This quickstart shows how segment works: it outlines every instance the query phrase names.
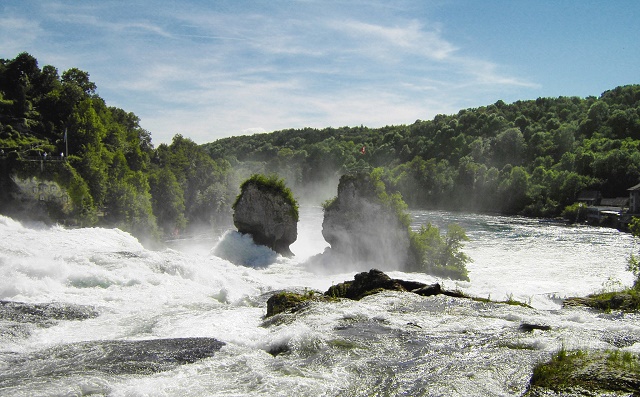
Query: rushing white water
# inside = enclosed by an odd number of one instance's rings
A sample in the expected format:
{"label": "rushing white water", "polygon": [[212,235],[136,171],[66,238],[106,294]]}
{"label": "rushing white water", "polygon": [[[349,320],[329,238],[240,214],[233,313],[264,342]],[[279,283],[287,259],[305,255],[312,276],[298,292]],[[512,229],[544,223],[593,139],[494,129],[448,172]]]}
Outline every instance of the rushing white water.
{"label": "rushing white water", "polygon": [[[532,304],[533,308],[479,302],[442,296],[424,297],[408,293],[381,293],[360,300],[313,304],[299,312],[265,319],[266,300],[274,290],[288,289],[325,291],[333,284],[352,279],[355,272],[325,275],[306,268],[305,260],[327,247],[321,236],[322,211],[318,208],[305,208],[301,213],[298,241],[291,247],[297,257],[288,259],[264,252],[239,236],[227,235],[223,241],[226,250],[264,260],[255,267],[238,266],[213,254],[213,243],[205,249],[186,248],[149,251],[126,232],[99,228],[69,229],[22,224],[0,215],[0,300],[29,304],[29,316],[0,315],[0,396],[77,395],[142,396],[369,396],[381,395],[516,396],[523,393],[534,365],[560,348],[619,348],[640,352],[640,328],[637,314],[602,314],[579,308],[561,309],[557,298],[591,293],[610,286],[631,284],[632,276],[625,270],[627,257],[635,248],[630,235],[610,229],[568,226],[525,219],[436,212],[412,212],[416,224],[430,222],[442,227],[451,222],[461,223],[471,240],[464,251],[475,260],[468,265],[471,282],[454,282],[416,273],[388,272],[392,277],[432,283],[439,280],[448,289],[458,288],[471,295],[498,300],[512,298]],[[210,357],[178,363],[173,361],[156,371],[137,371],[131,356],[149,347],[141,342],[171,338],[215,338],[225,344]],[[549,325],[552,330],[527,332],[519,330],[522,323]],[[43,314],[38,304],[51,304]],[[57,310],[65,315],[50,315]]]}

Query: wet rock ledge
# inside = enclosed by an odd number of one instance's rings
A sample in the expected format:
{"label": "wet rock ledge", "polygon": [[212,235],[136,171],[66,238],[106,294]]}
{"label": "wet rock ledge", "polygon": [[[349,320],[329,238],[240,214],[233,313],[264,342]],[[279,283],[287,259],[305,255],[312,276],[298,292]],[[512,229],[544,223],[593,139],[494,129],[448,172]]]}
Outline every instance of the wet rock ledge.
{"label": "wet rock ledge", "polygon": [[172,369],[180,365],[189,364],[213,356],[226,344],[213,338],[170,338],[168,339],[138,340],[115,340],[91,341],[60,345],[43,350],[25,354],[19,354],[9,360],[9,364],[0,375],[0,389],[14,387],[26,382],[45,382],[51,379],[89,373],[98,374],[120,375],[124,374],[147,375]]}

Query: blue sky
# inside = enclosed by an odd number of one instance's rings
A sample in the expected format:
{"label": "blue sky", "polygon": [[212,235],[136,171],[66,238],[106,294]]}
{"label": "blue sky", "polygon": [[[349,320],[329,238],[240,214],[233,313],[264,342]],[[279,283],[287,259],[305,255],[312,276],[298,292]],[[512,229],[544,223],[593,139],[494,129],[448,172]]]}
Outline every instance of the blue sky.
{"label": "blue sky", "polygon": [[178,133],[202,144],[227,136],[302,127],[381,126],[413,123],[416,119],[431,120],[438,113],[451,114],[461,109],[491,104],[501,99],[506,102],[556,96],[596,96],[619,85],[640,83],[640,1],[632,0],[296,0],[245,1],[241,0],[120,1],[34,0],[3,0],[0,6],[0,58],[12,59],[24,50],[38,59],[40,68],[50,63],[62,72],[74,66],[89,73],[106,103],[136,114],[141,120],[141,126],[151,132],[154,144],[167,143]]}

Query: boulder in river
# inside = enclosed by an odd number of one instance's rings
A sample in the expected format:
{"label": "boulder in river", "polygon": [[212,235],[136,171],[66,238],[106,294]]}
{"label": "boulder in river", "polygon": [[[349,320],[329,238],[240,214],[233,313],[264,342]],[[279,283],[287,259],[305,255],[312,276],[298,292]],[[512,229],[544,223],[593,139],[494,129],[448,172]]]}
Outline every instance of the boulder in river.
{"label": "boulder in river", "polygon": [[341,262],[359,263],[368,268],[372,266],[390,270],[404,269],[410,258],[410,236],[407,217],[403,212],[401,199],[394,200],[395,196],[386,193],[383,183],[367,173],[354,173],[341,176],[337,197],[325,206],[322,228],[323,237],[331,246],[327,253],[336,256]]}
{"label": "boulder in river", "polygon": [[233,205],[234,213],[233,218],[234,224],[239,232],[245,234],[250,234],[256,244],[267,246],[279,254],[286,256],[294,256],[289,247],[297,238],[298,206],[291,192],[285,185],[283,181],[274,176],[269,177],[255,174],[241,185],[241,192]]}
{"label": "boulder in river", "polygon": [[384,291],[403,291],[415,293],[424,296],[445,295],[455,297],[466,297],[458,291],[448,291],[441,288],[440,284],[436,283],[431,285],[419,282],[397,279],[393,279],[383,272],[376,269],[372,269],[368,272],[364,272],[356,274],[353,281],[346,281],[330,287],[325,295],[335,298],[345,298],[357,300],[376,293]]}
{"label": "boulder in river", "polygon": [[193,363],[199,360],[211,357],[226,344],[213,338],[177,338],[142,340],[104,340],[80,342],[55,346],[41,351],[17,355],[11,358],[9,369],[0,374],[0,388],[14,386],[27,379],[49,379],[88,373],[106,373],[110,375],[127,374],[150,374],[173,369],[180,365]]}

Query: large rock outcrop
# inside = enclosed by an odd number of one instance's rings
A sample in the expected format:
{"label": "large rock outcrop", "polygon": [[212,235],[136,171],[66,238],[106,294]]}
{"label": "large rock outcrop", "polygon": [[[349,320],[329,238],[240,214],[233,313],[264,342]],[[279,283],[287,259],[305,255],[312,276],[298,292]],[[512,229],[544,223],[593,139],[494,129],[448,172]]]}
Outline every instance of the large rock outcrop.
{"label": "large rock outcrop", "polygon": [[234,205],[234,224],[240,233],[251,235],[255,243],[266,246],[284,256],[294,256],[289,247],[297,238],[297,230],[298,212],[297,205],[289,189],[285,186],[283,181],[273,177],[269,178],[258,175],[254,175],[242,184],[240,193]]}
{"label": "large rock outcrop", "polygon": [[339,260],[362,264],[361,268],[369,268],[373,266],[387,270],[404,269],[411,258],[409,229],[392,203],[383,201],[384,191],[377,191],[375,182],[369,174],[363,173],[343,175],[339,183],[337,197],[329,204],[325,206],[322,234],[331,247],[327,254],[339,257]]}

